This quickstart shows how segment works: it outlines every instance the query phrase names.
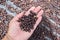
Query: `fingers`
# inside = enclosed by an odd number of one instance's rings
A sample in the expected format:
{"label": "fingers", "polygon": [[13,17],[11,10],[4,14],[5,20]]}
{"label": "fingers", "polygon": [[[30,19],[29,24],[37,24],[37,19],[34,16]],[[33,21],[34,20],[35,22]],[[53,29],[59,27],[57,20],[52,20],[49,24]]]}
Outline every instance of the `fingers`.
{"label": "fingers", "polygon": [[[38,6],[34,11],[37,12],[37,16],[38,18],[34,26],[34,31],[36,29],[37,25],[41,22],[42,18],[43,10],[41,9],[42,8]],[[40,9],[40,10],[39,11],[39,9]]]}
{"label": "fingers", "polygon": [[15,21],[22,17],[24,15],[25,11],[24,11],[20,13],[15,17],[12,19],[15,20]]}
{"label": "fingers", "polygon": [[30,11],[32,11],[36,13],[38,13],[41,9],[41,7],[39,6],[35,8],[36,7],[33,7],[31,8],[24,14],[28,16],[30,13]]}
{"label": "fingers", "polygon": [[[41,7],[39,6],[35,8],[35,7],[31,7],[26,13],[24,11],[18,14],[16,17],[13,18],[13,20],[17,20],[22,17],[23,15],[27,15],[28,16],[29,15],[31,10],[37,13],[41,10]],[[25,13],[25,14],[24,13]]]}
{"label": "fingers", "polygon": [[34,11],[35,7],[31,7],[25,14],[27,17],[29,15],[31,10]]}
{"label": "fingers", "polygon": [[43,12],[43,10],[42,10],[38,13],[37,17],[38,17],[42,16]]}
{"label": "fingers", "polygon": [[42,18],[42,16],[40,16],[37,20],[34,26],[34,31],[36,29],[37,25],[41,22]]}
{"label": "fingers", "polygon": [[33,32],[41,21],[42,19],[43,10],[41,8],[39,12],[37,11],[35,12],[38,12],[37,16],[38,18],[34,26],[34,29],[30,31],[33,33]]}
{"label": "fingers", "polygon": [[38,13],[41,9],[41,7],[39,6],[35,8],[33,12]]}
{"label": "fingers", "polygon": [[37,20],[34,26],[34,29],[32,30],[31,31],[32,34],[36,28],[41,21],[42,20],[42,16],[40,16]]}

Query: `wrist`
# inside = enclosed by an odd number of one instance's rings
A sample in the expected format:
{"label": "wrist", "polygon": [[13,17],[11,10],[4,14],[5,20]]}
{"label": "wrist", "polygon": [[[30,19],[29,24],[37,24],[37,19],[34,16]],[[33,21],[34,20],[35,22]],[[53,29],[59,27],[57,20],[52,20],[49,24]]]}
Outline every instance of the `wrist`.
{"label": "wrist", "polygon": [[9,36],[11,35],[6,34],[6,36],[1,40],[14,40]]}

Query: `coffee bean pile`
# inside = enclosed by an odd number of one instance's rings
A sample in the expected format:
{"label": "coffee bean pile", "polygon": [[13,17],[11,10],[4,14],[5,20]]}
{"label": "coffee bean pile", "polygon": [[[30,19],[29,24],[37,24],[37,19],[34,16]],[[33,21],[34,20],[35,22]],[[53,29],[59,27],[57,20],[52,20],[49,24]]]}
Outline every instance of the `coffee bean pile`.
{"label": "coffee bean pile", "polygon": [[24,16],[17,21],[20,22],[21,22],[20,28],[24,31],[25,31],[28,32],[26,31],[30,32],[32,28],[33,30],[34,26],[34,25],[37,19],[36,14],[37,13],[35,13],[31,11],[30,10],[30,14],[28,16],[24,15],[22,15]]}
{"label": "coffee bean pile", "polygon": [[40,22],[38,26],[35,30],[31,36],[28,40],[56,40],[56,38],[52,33],[52,31],[50,27],[50,22],[49,24],[45,18],[43,18],[41,22]]}

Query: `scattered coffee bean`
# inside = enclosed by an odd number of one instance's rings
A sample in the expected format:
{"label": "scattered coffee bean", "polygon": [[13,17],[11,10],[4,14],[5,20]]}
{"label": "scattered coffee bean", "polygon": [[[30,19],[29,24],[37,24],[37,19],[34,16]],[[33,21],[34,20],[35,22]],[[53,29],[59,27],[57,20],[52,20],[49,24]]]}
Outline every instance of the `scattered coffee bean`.
{"label": "scattered coffee bean", "polygon": [[[52,31],[50,27],[50,23],[47,22],[45,18],[46,17],[42,18],[42,20],[37,27],[31,36],[28,40],[56,40],[56,35],[55,37],[52,33]],[[48,31],[48,29],[49,29],[49,30]]]}
{"label": "scattered coffee bean", "polygon": [[[9,27],[8,26],[9,22],[12,18],[11,17],[13,16],[7,15],[6,9],[5,11],[3,8],[0,8],[0,40],[2,40],[6,34],[8,30]],[[10,17],[10,18],[9,18],[9,17]]]}

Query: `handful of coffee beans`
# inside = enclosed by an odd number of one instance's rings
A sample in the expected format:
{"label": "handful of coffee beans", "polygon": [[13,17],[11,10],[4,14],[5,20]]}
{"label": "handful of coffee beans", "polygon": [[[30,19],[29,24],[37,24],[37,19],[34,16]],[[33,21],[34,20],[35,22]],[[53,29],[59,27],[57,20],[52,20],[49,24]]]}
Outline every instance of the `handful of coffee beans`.
{"label": "handful of coffee beans", "polygon": [[22,23],[20,25],[21,30],[25,31],[28,32],[26,31],[31,32],[31,29],[34,29],[34,25],[36,22],[37,18],[36,14],[37,15],[35,12],[31,11],[30,10],[30,14],[28,16],[24,15],[17,21]]}

